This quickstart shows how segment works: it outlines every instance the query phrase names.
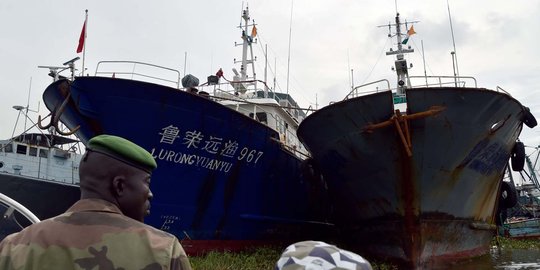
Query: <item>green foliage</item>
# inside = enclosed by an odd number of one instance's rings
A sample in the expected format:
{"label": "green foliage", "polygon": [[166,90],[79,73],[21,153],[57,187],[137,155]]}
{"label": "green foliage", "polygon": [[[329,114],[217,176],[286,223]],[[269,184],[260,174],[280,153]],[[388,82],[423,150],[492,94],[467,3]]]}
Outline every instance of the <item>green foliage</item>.
{"label": "green foliage", "polygon": [[[283,250],[274,248],[259,248],[254,250],[237,253],[227,252],[210,252],[204,256],[196,257],[190,257],[190,261],[194,270],[269,270],[273,270]],[[396,266],[384,263],[376,262],[371,262],[372,266],[374,270],[394,270],[398,269]]]}
{"label": "green foliage", "polygon": [[194,270],[255,270],[274,269],[275,265],[281,254],[281,250],[269,248],[259,248],[254,250],[237,253],[227,252],[212,252],[200,257],[190,257],[190,261]]}
{"label": "green foliage", "polygon": [[506,237],[497,236],[493,238],[492,242],[492,246],[498,246],[505,249],[531,249],[540,250],[540,240],[538,239],[514,239]]}
{"label": "green foliage", "polygon": [[370,260],[370,264],[372,265],[373,270],[398,270],[399,268],[395,265],[390,264],[388,263],[372,262]]}
{"label": "green foliage", "polygon": [[[277,248],[259,248],[252,250],[238,253],[228,252],[210,252],[204,256],[196,257],[190,257],[190,261],[194,270],[273,270],[277,261],[281,254],[282,250]],[[533,249],[540,250],[540,239],[513,239],[505,237],[497,236],[492,239],[492,246],[498,246],[504,249]],[[391,264],[377,261],[373,261],[368,258],[366,258],[371,264],[374,270],[395,270],[399,268]]]}

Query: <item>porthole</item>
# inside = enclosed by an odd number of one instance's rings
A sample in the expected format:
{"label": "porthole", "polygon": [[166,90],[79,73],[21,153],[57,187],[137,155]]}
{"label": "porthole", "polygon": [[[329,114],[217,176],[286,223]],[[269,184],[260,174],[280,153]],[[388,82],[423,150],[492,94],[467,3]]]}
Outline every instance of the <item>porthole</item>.
{"label": "porthole", "polygon": [[4,163],[0,161],[0,167],[1,169],[4,165]]}

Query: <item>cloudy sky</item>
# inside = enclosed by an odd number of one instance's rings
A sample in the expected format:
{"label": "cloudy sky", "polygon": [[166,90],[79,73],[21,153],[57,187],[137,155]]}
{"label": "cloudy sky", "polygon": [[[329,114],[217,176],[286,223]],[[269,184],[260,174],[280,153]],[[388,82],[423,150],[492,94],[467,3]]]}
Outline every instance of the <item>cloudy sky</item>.
{"label": "cloudy sky", "polygon": [[[388,29],[376,27],[393,21],[396,11],[395,0],[259,0],[247,2],[239,0],[202,0],[198,1],[172,0],[143,1],[137,0],[95,1],[62,0],[2,0],[0,4],[0,93],[0,138],[10,138],[18,113],[11,107],[15,105],[25,106],[30,92],[30,109],[40,111],[29,115],[34,119],[48,113],[41,101],[42,92],[51,81],[47,70],[37,68],[38,64],[57,66],[77,56],[76,49],[85,15],[85,9],[89,9],[88,32],[85,64],[88,73],[93,74],[99,60],[131,60],[151,63],[172,68],[204,78],[222,68],[228,78],[232,77],[233,58],[241,58],[241,48],[233,44],[240,41],[239,23],[242,6],[249,5],[250,13],[258,27],[258,42],[255,53],[258,57],[258,78],[263,79],[264,61],[263,46],[268,45],[269,82],[275,77],[277,91],[287,92],[287,70],[289,70],[289,91],[302,107],[321,107],[344,97],[351,88],[351,68],[355,85],[386,78],[395,81],[390,69],[394,60],[383,53],[393,44],[387,39]],[[540,1],[522,0],[449,0],[452,17],[460,75],[475,76],[480,86],[492,89],[500,86],[525,105],[540,119],[540,30]],[[397,7],[403,19],[421,21],[415,25],[416,34],[409,43],[417,52],[407,58],[414,66],[410,71],[411,75],[424,75],[421,51],[422,40],[424,45],[427,75],[449,75],[453,74],[451,55],[453,48],[446,0],[398,0]],[[531,130],[525,126],[521,136],[526,145],[536,146],[540,144],[540,127]],[[289,31],[291,35],[290,64],[288,67]],[[20,123],[16,133],[23,130]],[[81,68],[81,60],[76,63]]]}

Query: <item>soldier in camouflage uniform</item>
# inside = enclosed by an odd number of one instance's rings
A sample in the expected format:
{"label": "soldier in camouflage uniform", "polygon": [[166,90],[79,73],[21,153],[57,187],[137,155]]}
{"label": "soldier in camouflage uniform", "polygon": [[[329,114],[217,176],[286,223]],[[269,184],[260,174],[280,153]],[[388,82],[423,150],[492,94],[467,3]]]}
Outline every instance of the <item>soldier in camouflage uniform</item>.
{"label": "soldier in camouflage uniform", "polygon": [[6,237],[0,244],[0,269],[81,269],[90,270],[173,269],[190,270],[191,267],[185,252],[177,239],[172,235],[142,223],[144,216],[149,213],[152,194],[149,188],[151,172],[157,167],[155,161],[147,151],[131,142],[117,136],[101,135],[91,139],[88,144],[87,152],[80,165],[80,179],[81,199],[63,214],[27,227],[23,231]]}

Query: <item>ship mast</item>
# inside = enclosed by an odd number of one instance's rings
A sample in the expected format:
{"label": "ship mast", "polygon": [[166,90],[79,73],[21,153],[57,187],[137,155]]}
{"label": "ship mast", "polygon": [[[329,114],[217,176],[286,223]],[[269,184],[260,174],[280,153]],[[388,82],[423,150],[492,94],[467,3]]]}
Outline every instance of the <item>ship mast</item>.
{"label": "ship mast", "polygon": [[[244,85],[246,80],[252,80],[255,88],[256,88],[256,76],[254,62],[254,58],[252,44],[256,42],[255,38],[253,34],[253,28],[251,34],[248,34],[248,27],[253,26],[251,27],[255,27],[255,24],[249,24],[250,16],[248,6],[246,9],[242,11],[242,16],[243,24],[241,23],[239,27],[242,31],[242,44],[234,44],[237,45],[242,45],[242,59],[239,61],[233,61],[236,63],[241,63],[240,72],[239,76],[235,76],[234,81],[242,81]],[[251,79],[247,74],[248,65],[251,65],[252,75]],[[250,58],[248,60],[248,53],[250,54]]]}
{"label": "ship mast", "polygon": [[[389,37],[395,36],[397,41],[397,50],[390,49],[385,55],[396,55],[395,65],[395,69],[397,76],[397,94],[401,95],[405,95],[405,89],[411,87],[411,85],[408,73],[408,67],[407,62],[404,57],[405,54],[415,52],[409,45],[407,48],[404,48],[403,40],[402,36],[404,35],[401,30],[401,26],[405,25],[406,30],[408,24],[413,24],[419,22],[417,21],[401,23],[399,15],[401,14],[397,13],[395,19],[395,24],[391,24],[380,26],[378,27],[389,27]],[[395,35],[392,35],[392,26],[396,27],[395,28]]]}

